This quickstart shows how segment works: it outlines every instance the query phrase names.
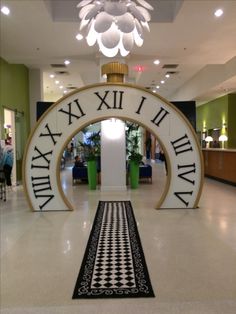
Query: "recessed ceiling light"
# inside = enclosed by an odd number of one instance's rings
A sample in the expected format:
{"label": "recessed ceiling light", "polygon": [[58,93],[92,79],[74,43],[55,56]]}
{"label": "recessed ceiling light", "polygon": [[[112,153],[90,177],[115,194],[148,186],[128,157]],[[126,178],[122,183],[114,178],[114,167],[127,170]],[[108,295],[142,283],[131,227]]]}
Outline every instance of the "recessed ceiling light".
{"label": "recessed ceiling light", "polygon": [[153,89],[153,91],[152,89],[153,93],[156,93],[156,90]]}
{"label": "recessed ceiling light", "polygon": [[156,59],[153,63],[156,65],[159,65],[160,64],[160,60]]}
{"label": "recessed ceiling light", "polygon": [[50,78],[54,78],[55,76],[56,75],[52,74],[51,73]]}
{"label": "recessed ceiling light", "polygon": [[155,87],[158,89],[161,87],[158,85]]}
{"label": "recessed ceiling light", "polygon": [[67,90],[64,90],[63,93],[66,94],[67,92]]}
{"label": "recessed ceiling light", "polygon": [[79,33],[76,35],[76,39],[80,41],[81,40],[83,39],[83,35]]}
{"label": "recessed ceiling light", "polygon": [[216,17],[221,17],[219,16],[223,15],[223,10],[221,9],[217,9],[214,14]]}
{"label": "recessed ceiling light", "polygon": [[69,65],[70,63],[70,61],[69,60],[65,60],[64,63],[65,65]]}
{"label": "recessed ceiling light", "polygon": [[10,13],[10,9],[8,7],[4,6],[1,8],[1,12],[5,15],[9,15]]}
{"label": "recessed ceiling light", "polygon": [[61,82],[57,80],[56,79],[55,84],[59,84]]}
{"label": "recessed ceiling light", "polygon": [[166,82],[163,80],[162,79],[161,84],[164,84]]}
{"label": "recessed ceiling light", "polygon": [[58,87],[61,89],[65,88],[61,85],[61,86]]}
{"label": "recessed ceiling light", "polygon": [[166,74],[165,77],[168,78],[171,76],[168,74]]}

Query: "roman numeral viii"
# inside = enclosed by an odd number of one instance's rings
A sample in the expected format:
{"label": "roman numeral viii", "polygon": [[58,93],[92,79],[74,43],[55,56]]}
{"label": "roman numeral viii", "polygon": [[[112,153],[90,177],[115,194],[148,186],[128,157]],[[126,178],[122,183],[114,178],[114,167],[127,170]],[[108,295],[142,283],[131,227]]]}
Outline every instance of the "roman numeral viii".
{"label": "roman numeral viii", "polygon": [[40,210],[42,210],[46,205],[49,202],[54,198],[54,195],[52,194],[47,194],[46,192],[52,190],[50,180],[49,174],[48,176],[34,177],[31,176],[31,178],[32,186],[35,198],[40,198],[44,199],[44,201],[43,203],[39,205]]}

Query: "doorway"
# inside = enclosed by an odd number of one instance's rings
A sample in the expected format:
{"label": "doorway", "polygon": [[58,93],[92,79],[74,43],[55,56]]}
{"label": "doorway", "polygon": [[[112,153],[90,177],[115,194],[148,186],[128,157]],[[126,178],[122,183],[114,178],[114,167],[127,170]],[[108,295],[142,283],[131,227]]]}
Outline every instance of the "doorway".
{"label": "doorway", "polygon": [[11,144],[13,148],[13,153],[14,159],[12,171],[12,184],[14,187],[17,183],[16,160],[16,138],[15,119],[15,112],[11,110],[7,109],[4,109],[4,139],[8,139],[11,138]]}

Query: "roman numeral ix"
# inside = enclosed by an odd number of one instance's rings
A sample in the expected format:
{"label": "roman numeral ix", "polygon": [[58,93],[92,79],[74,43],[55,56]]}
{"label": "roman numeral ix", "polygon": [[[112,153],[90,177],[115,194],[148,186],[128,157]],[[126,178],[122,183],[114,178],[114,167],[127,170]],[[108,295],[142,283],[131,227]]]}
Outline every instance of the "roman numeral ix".
{"label": "roman numeral ix", "polygon": [[[53,151],[52,150],[45,153],[42,153],[35,145],[34,150],[39,154],[37,155],[32,157],[32,160],[31,169],[34,168],[49,169],[50,163],[50,159],[48,159],[48,156],[51,156]],[[33,164],[33,160],[34,162],[35,160],[40,161],[40,164]]]}

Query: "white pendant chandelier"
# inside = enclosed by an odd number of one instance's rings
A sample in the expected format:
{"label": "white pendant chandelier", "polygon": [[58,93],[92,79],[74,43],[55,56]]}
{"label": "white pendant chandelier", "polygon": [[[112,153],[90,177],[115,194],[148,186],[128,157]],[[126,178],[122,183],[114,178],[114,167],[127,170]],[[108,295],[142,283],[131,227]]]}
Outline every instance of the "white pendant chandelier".
{"label": "white pendant chandelier", "polygon": [[146,0],[83,0],[76,6],[80,9],[79,16],[81,20],[80,27],[80,31],[85,31],[86,40],[88,45],[92,46],[97,43],[102,54],[108,57],[115,57],[119,53],[124,57],[128,55],[135,44],[139,47],[141,47],[143,43],[143,29],[150,31],[148,23],[151,19],[150,14],[147,10],[153,10],[153,8]]}

